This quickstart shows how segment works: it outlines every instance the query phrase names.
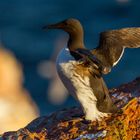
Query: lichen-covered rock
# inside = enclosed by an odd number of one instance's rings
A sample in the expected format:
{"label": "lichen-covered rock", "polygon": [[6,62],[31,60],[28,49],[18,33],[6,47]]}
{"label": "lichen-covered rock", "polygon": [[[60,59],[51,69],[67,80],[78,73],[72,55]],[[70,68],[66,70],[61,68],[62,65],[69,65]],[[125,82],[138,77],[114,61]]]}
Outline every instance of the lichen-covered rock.
{"label": "lichen-covered rock", "polygon": [[138,78],[131,83],[125,84],[115,89],[110,90],[110,93],[114,102],[118,107],[122,109],[123,110],[115,114],[113,114],[99,122],[97,121],[92,121],[94,122],[84,120],[84,116],[80,108],[74,107],[70,109],[66,109],[52,113],[50,116],[44,116],[39,118],[35,120],[29,124],[24,128],[14,132],[7,132],[2,135],[2,138],[7,139],[14,139],[12,140],[21,139],[25,139],[30,140],[34,139],[39,140],[85,140],[83,139],[90,140],[132,140],[132,139],[136,140],[140,139],[140,78]]}

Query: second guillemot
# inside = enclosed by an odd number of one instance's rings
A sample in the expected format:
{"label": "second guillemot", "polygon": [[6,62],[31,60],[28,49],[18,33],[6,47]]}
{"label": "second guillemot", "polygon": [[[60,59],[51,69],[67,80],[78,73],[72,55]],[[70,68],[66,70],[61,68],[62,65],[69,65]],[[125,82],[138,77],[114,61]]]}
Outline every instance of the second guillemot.
{"label": "second guillemot", "polygon": [[123,54],[125,48],[136,48],[140,46],[140,28],[126,28],[117,30],[107,31],[100,34],[100,38],[98,47],[92,50],[86,49],[84,43],[84,34],[83,27],[77,19],[71,18],[55,24],[45,26],[44,29],[61,29],[65,31],[69,34],[69,39],[66,47],[61,50],[57,58],[56,65],[59,76],[65,86],[68,90],[71,95],[79,102],[85,114],[85,119],[90,120],[100,120],[104,117],[111,113],[116,112],[118,109],[112,102],[111,98],[110,98],[108,89],[102,77],[102,74],[108,74],[111,70],[112,67],[116,65],[121,58]]}

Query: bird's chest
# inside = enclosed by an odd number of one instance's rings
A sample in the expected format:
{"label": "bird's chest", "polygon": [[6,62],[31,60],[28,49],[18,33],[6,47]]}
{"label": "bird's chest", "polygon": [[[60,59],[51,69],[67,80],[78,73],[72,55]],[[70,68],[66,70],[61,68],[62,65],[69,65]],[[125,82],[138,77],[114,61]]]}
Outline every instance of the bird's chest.
{"label": "bird's chest", "polygon": [[62,50],[58,56],[56,64],[57,65],[57,69],[60,79],[61,79],[68,90],[74,93],[75,92],[80,92],[81,94],[81,90],[83,92],[85,92],[85,90],[89,90],[90,83],[89,80],[89,73],[88,68],[82,66],[79,61],[77,61],[70,55],[69,51],[65,50]]}

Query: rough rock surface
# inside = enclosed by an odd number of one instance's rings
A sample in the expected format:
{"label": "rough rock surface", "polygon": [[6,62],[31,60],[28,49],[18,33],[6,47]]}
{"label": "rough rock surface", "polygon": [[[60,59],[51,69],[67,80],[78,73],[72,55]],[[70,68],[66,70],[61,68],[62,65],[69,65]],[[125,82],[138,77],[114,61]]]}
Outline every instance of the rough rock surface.
{"label": "rough rock surface", "polygon": [[15,139],[33,140],[31,139],[40,140],[89,140],[97,140],[95,139],[104,140],[139,140],[140,138],[140,78],[137,78],[137,79],[127,84],[124,84],[117,88],[110,90],[110,93],[112,97],[113,101],[118,107],[122,109],[122,111],[103,119],[104,120],[100,122],[94,121],[92,122],[84,120],[84,116],[80,108],[75,107],[70,109],[66,109],[53,113],[49,116],[44,116],[37,119],[32,122],[25,127],[15,132],[8,132],[4,133],[1,137],[4,139],[17,140]]}

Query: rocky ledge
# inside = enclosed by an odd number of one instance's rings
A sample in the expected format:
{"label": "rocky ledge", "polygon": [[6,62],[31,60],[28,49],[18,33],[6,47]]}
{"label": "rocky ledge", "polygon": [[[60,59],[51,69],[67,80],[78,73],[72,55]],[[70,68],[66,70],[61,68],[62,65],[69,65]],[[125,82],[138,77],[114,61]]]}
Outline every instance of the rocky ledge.
{"label": "rocky ledge", "polygon": [[24,128],[22,128],[17,131],[9,132],[5,132],[2,136],[1,134],[1,139],[8,140],[22,140],[20,139],[29,140],[85,140],[83,139],[90,140],[125,140],[136,140],[140,139],[140,78],[138,78],[133,81],[127,84],[124,84],[117,88],[111,89],[110,91],[113,101],[122,111],[115,114],[113,114],[99,122],[95,121],[92,122],[84,120],[84,116],[80,108],[75,107],[68,109],[64,109],[60,111],[55,112],[48,116],[43,116],[36,119],[29,124]]}

